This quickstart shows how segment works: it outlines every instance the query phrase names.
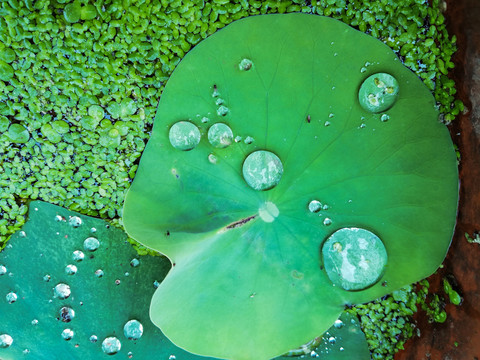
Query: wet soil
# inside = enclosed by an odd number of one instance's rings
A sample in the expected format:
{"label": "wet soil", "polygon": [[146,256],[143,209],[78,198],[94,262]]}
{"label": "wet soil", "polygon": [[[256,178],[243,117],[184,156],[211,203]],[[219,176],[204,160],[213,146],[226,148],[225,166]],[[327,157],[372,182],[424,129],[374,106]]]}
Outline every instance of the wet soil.
{"label": "wet soil", "polygon": [[465,113],[459,116],[449,127],[454,143],[459,147],[461,158],[459,169],[460,175],[460,197],[456,231],[443,268],[429,278],[432,291],[442,292],[442,279],[446,276],[456,279],[456,288],[463,297],[463,302],[460,306],[446,305],[448,317],[444,324],[430,324],[425,314],[420,311],[415,317],[421,333],[421,337],[415,337],[406,343],[405,350],[396,354],[395,360],[480,360],[480,244],[467,243],[465,233],[471,234],[480,230],[480,0],[447,0],[446,18],[449,32],[456,35],[458,50],[454,59],[456,66],[452,73],[456,81],[459,98],[463,101],[466,107]]}

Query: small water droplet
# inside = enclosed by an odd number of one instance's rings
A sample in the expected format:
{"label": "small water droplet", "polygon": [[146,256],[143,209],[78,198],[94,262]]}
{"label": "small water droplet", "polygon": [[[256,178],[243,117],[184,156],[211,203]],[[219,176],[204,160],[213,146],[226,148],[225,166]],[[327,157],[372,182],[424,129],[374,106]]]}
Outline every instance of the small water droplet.
{"label": "small water droplet", "polygon": [[343,321],[339,319],[337,319],[334,323],[335,328],[342,328],[344,325]]}
{"label": "small water droplet", "polygon": [[128,277],[130,274],[129,272],[126,272],[125,271],[124,276]]}
{"label": "small water droplet", "polygon": [[208,133],[208,139],[211,145],[217,148],[224,148],[229,146],[233,141],[233,133],[230,127],[223,123],[216,123],[209,128]]}
{"label": "small water droplet", "polygon": [[121,281],[122,280],[116,279],[115,282],[116,285],[120,285]]}
{"label": "small water droplet", "polygon": [[98,230],[94,227],[92,227],[90,230],[91,233],[94,233]]}
{"label": "small water droplet", "polygon": [[45,282],[49,282],[51,280],[51,276],[48,274],[46,274],[43,278],[43,279]]}
{"label": "small water droplet", "polygon": [[104,273],[103,270],[99,269],[95,271],[95,276],[99,278],[102,277],[103,277]]}
{"label": "small water droplet", "polygon": [[135,258],[131,260],[130,265],[132,267],[138,267],[140,263],[140,261],[136,258]]}
{"label": "small water droplet", "polygon": [[386,114],[382,114],[381,119],[382,122],[385,122],[389,120],[390,118],[390,116]]}
{"label": "small water droplet", "polygon": [[75,265],[71,264],[70,264],[68,265],[67,265],[65,269],[65,273],[69,275],[73,275],[76,274],[77,270],[77,267]]}
{"label": "small water droplet", "polygon": [[127,354],[128,358],[133,358],[133,353],[132,352],[128,352]]}
{"label": "small water droplet", "polygon": [[75,316],[75,312],[72,308],[68,307],[62,307],[59,312],[61,321],[69,323]]}
{"label": "small water droplet", "polygon": [[73,252],[72,259],[75,261],[79,262],[83,260],[85,255],[84,254],[83,252],[79,250],[76,250]]}
{"label": "small water droplet", "polygon": [[200,141],[201,135],[199,130],[197,126],[190,122],[186,121],[180,121],[172,125],[169,132],[169,139],[171,144],[174,148],[179,150],[186,151],[191,150],[197,146]]}
{"label": "small water droplet", "polygon": [[254,139],[253,137],[249,136],[247,136],[244,141],[245,144],[249,144],[253,143]]}
{"label": "small water droplet", "polygon": [[67,299],[71,294],[71,290],[69,285],[62,283],[58,283],[54,288],[54,297],[56,298],[63,299]]}
{"label": "small water droplet", "polygon": [[316,200],[313,200],[309,202],[308,207],[309,211],[313,213],[317,212],[321,209],[322,205],[320,201]]}
{"label": "small water droplet", "polygon": [[60,215],[56,215],[54,220],[57,222],[62,222],[60,221],[66,220]]}
{"label": "small water droplet", "polygon": [[323,222],[324,225],[327,226],[328,226],[332,224],[332,220],[329,218],[325,218]]}
{"label": "small water droplet", "polygon": [[63,330],[61,336],[62,334],[63,339],[67,341],[71,340],[74,336],[74,332],[70,329],[68,328]]}
{"label": "small water droplet", "polygon": [[132,340],[138,340],[143,334],[143,325],[137,320],[129,320],[124,326],[124,334],[127,339]]}
{"label": "small water droplet", "polygon": [[213,164],[216,164],[217,162],[217,157],[213,154],[209,154],[208,157],[208,161]]}
{"label": "small water droplet", "polygon": [[13,339],[10,335],[6,334],[1,334],[0,337],[0,348],[7,348],[12,345],[13,341]]}
{"label": "small water droplet", "polygon": [[156,279],[153,283],[154,288],[157,289],[160,285],[160,284]]}
{"label": "small water droplet", "polygon": [[218,106],[221,105],[225,102],[224,99],[220,98],[217,98],[216,102],[215,100],[215,104]]}
{"label": "small water droplet", "polygon": [[236,136],[234,140],[237,144],[238,143],[241,141],[242,141],[242,137],[240,136]]}
{"label": "small water droplet", "polygon": [[259,191],[268,190],[276,186],[280,182],[283,172],[283,165],[279,157],[270,151],[260,150],[259,151],[255,151],[248,155],[243,164],[242,173],[243,171],[243,176],[248,185],[254,189]]}
{"label": "small water droplet", "polygon": [[7,269],[4,265],[0,265],[0,276],[5,275],[7,273]]}
{"label": "small water droplet", "polygon": [[77,216],[74,216],[69,218],[69,225],[70,225],[75,228],[79,228],[77,227],[81,226],[82,222],[81,218]]}
{"label": "small water droplet", "polygon": [[324,126],[327,127],[331,124],[329,121],[325,121]]}
{"label": "small water droplet", "polygon": [[19,236],[24,238],[25,236],[26,238],[26,232],[24,231],[20,231],[19,234]]}
{"label": "small water droplet", "polygon": [[121,348],[121,342],[115,337],[106,337],[102,343],[102,349],[105,354],[109,355],[113,355],[119,352]]}
{"label": "small water droplet", "polygon": [[253,62],[249,59],[245,58],[244,60],[243,58],[239,64],[239,69],[243,71],[247,71],[251,69],[253,65]]}
{"label": "small water droplet", "polygon": [[360,71],[362,73],[363,73],[367,71],[367,68],[366,67],[362,67]]}
{"label": "small water droplet", "polygon": [[88,237],[84,242],[84,249],[91,252],[95,251],[99,248],[100,244],[100,243],[97,238],[92,237]]}
{"label": "small water droplet", "polygon": [[89,341],[93,343],[96,343],[98,341],[98,337],[96,335],[92,335],[89,337]]}
{"label": "small water droplet", "polygon": [[334,345],[336,342],[336,338],[332,336],[328,339],[329,344]]}
{"label": "small water droplet", "polygon": [[169,360],[176,360],[176,356],[174,355],[170,355],[169,358]]}
{"label": "small water droplet", "polygon": [[362,129],[366,127],[366,125],[367,124],[363,123],[358,127]]}
{"label": "small water droplet", "polygon": [[33,325],[37,325],[39,321],[36,319],[35,319],[31,321],[32,326]]}
{"label": "small water droplet", "polygon": [[6,301],[10,304],[12,304],[17,301],[18,297],[16,293],[12,292],[11,292],[6,295]]}
{"label": "small water droplet", "polygon": [[202,117],[201,121],[202,123],[206,123],[209,122],[209,118],[207,117]]}
{"label": "small water droplet", "polygon": [[344,349],[345,348],[341,347],[340,346],[339,351],[344,351]]}
{"label": "small water droplet", "polygon": [[223,116],[228,115],[226,114],[230,111],[229,110],[226,106],[222,105],[217,108],[217,113],[219,116]]}
{"label": "small water droplet", "polygon": [[29,354],[30,352],[30,350],[28,349],[24,349],[22,353],[25,355]]}
{"label": "small water droplet", "polygon": [[325,204],[326,205],[323,205],[322,209],[324,210],[328,210],[329,208],[329,206]]}

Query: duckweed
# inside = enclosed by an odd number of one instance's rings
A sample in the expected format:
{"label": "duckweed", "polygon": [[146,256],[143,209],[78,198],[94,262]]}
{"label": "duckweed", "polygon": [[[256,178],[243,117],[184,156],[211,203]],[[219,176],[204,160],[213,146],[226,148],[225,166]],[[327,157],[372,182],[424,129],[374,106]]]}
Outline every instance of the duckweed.
{"label": "duckweed", "polygon": [[[140,156],[148,139],[159,98],[165,82],[182,57],[201,40],[233,21],[251,15],[270,13],[302,12],[330,16],[340,20],[383,41],[399,55],[401,61],[419,76],[434,93],[444,122],[449,124],[463,109],[463,104],[455,98],[455,83],[448,76],[449,69],[453,68],[452,56],[456,49],[454,37],[448,36],[439,0],[405,0],[396,2],[347,0],[293,1],[218,0],[166,1],[98,0],[89,3],[85,0],[61,1],[1,1],[0,9],[0,249],[8,238],[24,224],[29,200],[40,199],[89,215],[110,219],[115,226],[121,226],[121,212],[124,196],[135,174]],[[394,353],[413,332],[414,328],[407,319],[416,310],[414,298],[426,298],[425,283],[417,295],[410,289],[382,300],[355,308],[361,319],[375,359]],[[430,302],[439,305],[431,313],[433,319],[442,320],[441,300]],[[382,334],[382,326],[388,333],[380,340],[371,337]],[[372,322],[384,313],[389,320]],[[149,251],[135,243],[140,255]]]}

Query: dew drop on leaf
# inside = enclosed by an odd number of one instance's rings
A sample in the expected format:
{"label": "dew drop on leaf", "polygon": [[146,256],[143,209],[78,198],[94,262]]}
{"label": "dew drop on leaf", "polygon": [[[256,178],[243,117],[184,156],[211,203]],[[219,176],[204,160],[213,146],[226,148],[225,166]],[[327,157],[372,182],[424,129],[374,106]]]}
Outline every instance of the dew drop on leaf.
{"label": "dew drop on leaf", "polygon": [[5,275],[7,273],[7,269],[4,265],[0,265],[0,276]]}
{"label": "dew drop on leaf", "polygon": [[246,59],[242,59],[239,64],[239,69],[243,71],[247,71],[251,69],[253,65],[253,63],[250,59],[244,58]]}
{"label": "dew drop on leaf", "polygon": [[92,252],[98,249],[100,245],[100,243],[97,238],[92,237],[88,237],[84,242],[84,249]]}
{"label": "dew drop on leaf", "polygon": [[60,317],[61,321],[69,323],[75,316],[75,312],[72,308],[68,307],[62,307],[59,312]]}
{"label": "dew drop on leaf", "polygon": [[58,283],[54,288],[54,297],[61,299],[67,299],[71,294],[71,290],[69,285],[62,283]]}
{"label": "dew drop on leaf", "polygon": [[12,345],[13,341],[13,339],[10,335],[6,334],[1,334],[0,337],[0,348],[7,348]]}
{"label": "dew drop on leaf", "polygon": [[98,337],[96,335],[92,335],[89,337],[89,341],[93,343],[96,343],[98,341]]}
{"label": "dew drop on leaf", "polygon": [[136,340],[140,338],[143,334],[143,325],[137,320],[129,320],[124,326],[124,334],[126,338],[132,340]]}
{"label": "dew drop on leaf", "polygon": [[211,145],[217,148],[224,148],[232,144],[233,140],[233,133],[230,127],[223,123],[216,123],[209,128],[208,133],[208,139]]}
{"label": "dew drop on leaf", "polygon": [[71,329],[67,328],[62,331],[62,338],[67,341],[71,340],[74,336],[74,332]]}
{"label": "dew drop on leaf", "polygon": [[75,261],[79,262],[83,260],[84,258],[84,254],[83,252],[79,250],[76,250],[73,252],[72,259]]}
{"label": "dew drop on leaf", "polygon": [[130,266],[134,267],[138,267],[140,263],[141,262],[137,259],[135,258],[130,261]]}
{"label": "dew drop on leaf", "polygon": [[308,205],[308,208],[310,212],[314,213],[320,211],[320,210],[322,207],[322,205],[320,201],[316,200],[312,200]]}
{"label": "dew drop on leaf", "polygon": [[363,109],[373,113],[378,113],[387,110],[393,106],[398,96],[399,89],[399,85],[396,79],[392,75],[385,73],[376,73],[365,79],[360,88],[359,93],[359,102]]}
{"label": "dew drop on leaf", "polygon": [[283,174],[283,165],[280,159],[272,152],[263,150],[259,150],[252,153],[246,158],[243,164],[243,175],[245,180],[249,186],[256,190],[267,190],[272,188],[278,184]]}
{"label": "dew drop on leaf", "polygon": [[186,151],[191,150],[197,146],[200,141],[201,135],[199,130],[196,125],[190,122],[186,121],[181,121],[172,125],[169,132],[169,139],[171,144],[174,148],[179,150]]}
{"label": "dew drop on leaf", "polygon": [[16,302],[18,297],[16,293],[12,292],[11,292],[6,295],[6,301],[10,304],[14,304],[12,303]]}
{"label": "dew drop on leaf", "polygon": [[102,277],[103,277],[104,273],[103,270],[99,269],[95,271],[95,276],[99,278]]}
{"label": "dew drop on leaf", "polygon": [[105,354],[109,355],[113,355],[119,352],[121,348],[121,342],[115,337],[106,337],[102,343],[102,349]]}
{"label": "dew drop on leaf", "polygon": [[364,229],[351,227],[353,228],[343,228],[333,233],[324,243],[322,247],[322,254],[325,270],[332,283],[341,287],[346,290],[352,291],[364,289],[376,283],[382,275],[387,261],[387,255],[385,247],[380,238],[373,233]]}
{"label": "dew drop on leaf", "polygon": [[81,218],[77,216],[72,216],[74,217],[70,217],[69,221],[69,225],[70,225],[75,228],[81,226],[82,222]]}

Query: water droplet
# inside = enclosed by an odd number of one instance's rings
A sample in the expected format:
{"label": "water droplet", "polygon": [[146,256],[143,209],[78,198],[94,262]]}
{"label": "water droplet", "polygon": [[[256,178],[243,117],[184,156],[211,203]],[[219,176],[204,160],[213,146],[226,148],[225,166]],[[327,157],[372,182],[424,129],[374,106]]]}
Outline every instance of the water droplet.
{"label": "water droplet", "polygon": [[253,137],[249,136],[247,136],[244,141],[245,144],[249,144],[253,143],[254,139]]}
{"label": "water droplet", "polygon": [[82,251],[78,250],[77,250],[73,252],[72,259],[75,261],[79,262],[83,260],[84,258],[84,253]]}
{"label": "water droplet", "polygon": [[7,269],[4,265],[0,265],[0,276],[5,275],[7,273]]}
{"label": "water droplet", "polygon": [[265,202],[259,209],[259,215],[262,220],[269,223],[274,221],[278,216],[279,214],[279,210],[277,206],[274,203],[270,202]]}
{"label": "water droplet", "polygon": [[208,161],[213,164],[216,164],[217,162],[217,157],[213,154],[209,154],[208,157]]}
{"label": "water droplet", "polygon": [[280,159],[273,153],[269,151],[260,150],[251,153],[245,160],[243,164],[243,177],[249,186],[256,190],[269,190],[278,184],[283,174],[283,165]]}
{"label": "water droplet", "polygon": [[399,85],[396,79],[388,73],[377,73],[368,77],[362,84],[359,91],[359,101],[361,106],[366,110],[373,113],[379,113],[387,110],[393,106],[398,96],[399,89]]}
{"label": "water droplet", "polygon": [[17,301],[18,297],[16,293],[12,292],[11,292],[6,295],[6,301],[10,304],[11,304]]}
{"label": "water droplet", "polygon": [[324,266],[328,276],[332,283],[340,286],[344,289],[350,291],[362,290],[378,282],[382,275],[387,262],[387,253],[383,242],[373,233],[367,230],[359,228],[343,228],[333,233],[324,243],[322,247],[322,254]]}
{"label": "water droplet", "polygon": [[324,126],[327,127],[331,124],[329,121],[325,121]]}
{"label": "water droplet", "polygon": [[81,218],[77,216],[74,216],[69,218],[69,225],[70,225],[75,228],[81,226],[82,222]]}
{"label": "water droplet", "polygon": [[132,340],[138,340],[143,334],[143,326],[139,321],[135,320],[129,320],[124,326],[124,334],[127,339]]}
{"label": "water droplet", "polygon": [[128,358],[133,358],[133,353],[132,352],[128,352],[127,354]]}
{"label": "water droplet", "polygon": [[71,294],[71,290],[69,285],[62,283],[58,283],[54,288],[54,297],[56,298],[63,299],[67,299]]}
{"label": "water droplet", "polygon": [[160,284],[156,279],[153,283],[154,288],[157,289],[160,285]]}
{"label": "water droplet", "polygon": [[186,121],[181,121],[174,124],[170,129],[169,134],[169,138],[171,145],[175,148],[179,150],[186,151],[191,150],[197,146],[200,141],[201,135],[199,130],[196,125],[190,122]]}
{"label": "water droplet", "polygon": [[238,143],[241,141],[242,141],[242,137],[240,136],[236,136],[234,140],[237,144]]}
{"label": "water droplet", "polygon": [[134,267],[138,267],[140,263],[141,262],[137,259],[135,258],[131,260],[130,265],[130,266]]}
{"label": "water droplet", "polygon": [[337,319],[334,323],[335,328],[342,328],[344,325],[343,321],[339,319]]}
{"label": "water droplet", "polygon": [[68,307],[62,307],[59,312],[61,321],[69,323],[75,316],[75,312],[72,308]]}
{"label": "water droplet", "polygon": [[74,265],[71,264],[67,265],[65,269],[65,273],[69,275],[73,275],[76,274],[77,270],[77,267]]}
{"label": "water droplet", "polygon": [[105,354],[109,355],[113,355],[119,352],[121,348],[121,342],[115,337],[107,337],[102,343],[102,349]]}
{"label": "water droplet", "polygon": [[317,212],[321,209],[322,205],[320,201],[316,200],[312,200],[308,205],[308,207],[309,211],[313,213]]}
{"label": "water droplet", "polygon": [[25,355],[29,354],[30,352],[30,350],[28,349],[24,349],[22,353]]}
{"label": "water droplet", "polygon": [[115,282],[116,285],[120,285],[121,281],[118,279],[116,279]]}
{"label": "water droplet", "polygon": [[230,111],[229,110],[226,106],[222,105],[217,108],[217,113],[219,116],[223,116],[228,115],[226,114]]}
{"label": "water droplet", "polygon": [[332,336],[328,339],[329,344],[334,345],[336,342],[336,338]]}
{"label": "water droplet", "polygon": [[380,118],[382,122],[385,122],[389,120],[390,118],[390,116],[386,114],[382,114],[381,118]]}
{"label": "water droplet", "polygon": [[253,65],[253,62],[249,59],[245,58],[244,60],[243,58],[239,64],[239,69],[243,71],[247,71],[251,69]]}
{"label": "water droplet", "polygon": [[209,118],[207,117],[202,117],[201,121],[202,123],[206,123],[209,122]]}
{"label": "water droplet", "polygon": [[124,276],[128,277],[130,274],[129,272],[126,272],[125,271]]}
{"label": "water droplet", "polygon": [[99,278],[102,277],[103,277],[104,273],[103,270],[99,269],[95,271],[95,276]]}
{"label": "water droplet", "polygon": [[0,348],[7,348],[12,345],[13,341],[13,339],[10,335],[6,334],[1,334],[0,337]]}
{"label": "water droplet", "polygon": [[341,347],[340,346],[339,351],[344,351],[344,349],[345,348]]}
{"label": "water droplet", "polygon": [[329,206],[325,204],[326,205],[323,205],[322,209],[324,210],[328,210],[329,208]]}
{"label": "water droplet", "polygon": [[60,221],[66,220],[60,215],[56,215],[55,217],[55,221],[58,222],[62,222]]}
{"label": "water droplet", "polygon": [[68,328],[63,330],[61,336],[62,334],[63,339],[67,341],[71,340],[74,336],[74,332],[70,329]]}
{"label": "water droplet", "polygon": [[94,227],[93,227],[90,229],[91,233],[94,233],[98,230]]}
{"label": "water droplet", "polygon": [[93,343],[96,343],[98,341],[98,337],[96,335],[92,335],[89,337],[89,341]]}
{"label": "water droplet", "polygon": [[212,146],[219,148],[224,148],[230,145],[233,141],[233,133],[230,127],[223,123],[216,123],[209,128],[208,133],[208,139]]}
{"label": "water droplet", "polygon": [[49,282],[51,278],[52,277],[48,274],[46,274],[43,278],[43,279],[45,282]]}
{"label": "water droplet", "polygon": [[36,319],[35,319],[31,321],[32,326],[33,325],[37,325],[39,321]]}
{"label": "water droplet", "polygon": [[329,218],[325,218],[323,222],[324,225],[327,226],[328,226],[332,224],[332,220]]}
{"label": "water droplet", "polygon": [[84,242],[84,249],[91,252],[95,251],[99,248],[100,244],[100,243],[97,238],[92,237],[88,237]]}
{"label": "water droplet", "polygon": [[367,71],[367,68],[366,67],[362,67],[360,71],[362,73],[363,73]]}
{"label": "water droplet", "polygon": [[220,98],[217,98],[217,100],[215,102],[216,105],[218,106],[223,104],[224,103],[224,99]]}
{"label": "water droplet", "polygon": [[176,356],[174,355],[170,355],[169,358],[169,360],[176,360]]}
{"label": "water droplet", "polygon": [[363,123],[358,127],[362,129],[366,127],[367,126]]}
{"label": "water droplet", "polygon": [[24,238],[25,236],[26,238],[26,232],[24,231],[20,231],[19,234],[19,236]]}

